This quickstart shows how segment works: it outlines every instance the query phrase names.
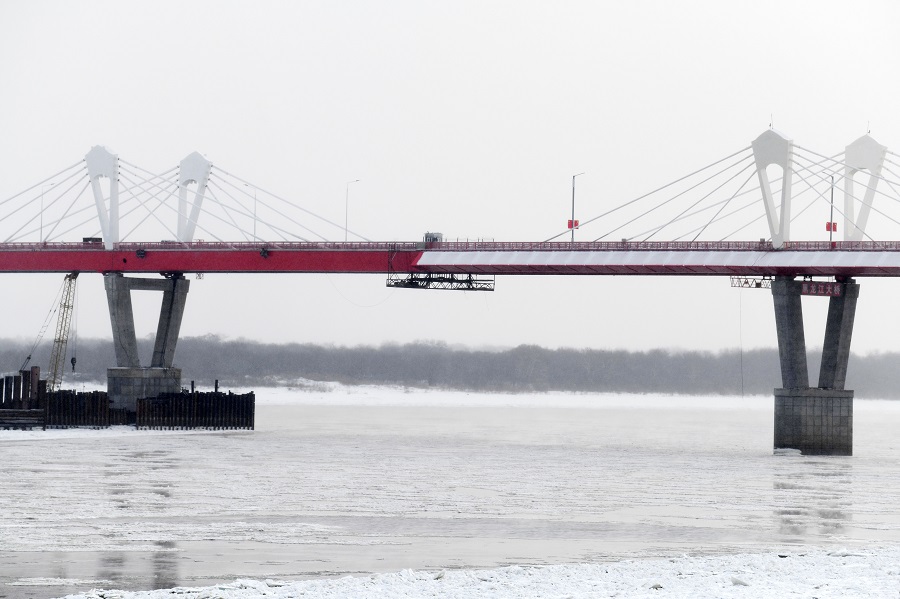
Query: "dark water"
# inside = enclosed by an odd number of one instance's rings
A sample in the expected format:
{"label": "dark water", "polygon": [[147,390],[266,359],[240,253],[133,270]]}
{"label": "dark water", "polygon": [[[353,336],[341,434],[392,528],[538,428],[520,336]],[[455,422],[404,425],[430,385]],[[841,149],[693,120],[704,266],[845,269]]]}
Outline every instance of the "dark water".
{"label": "dark water", "polygon": [[[144,589],[208,585],[241,577],[286,579],[414,568],[481,567],[514,564],[582,562],[648,556],[756,551],[797,544],[847,545],[900,541],[900,520],[893,502],[900,491],[900,403],[856,400],[854,458],[814,458],[772,455],[772,399],[557,396],[485,397],[445,394],[412,395],[381,390],[377,397],[299,395],[294,405],[259,405],[256,432],[138,432],[129,430],[40,432],[0,431],[0,597],[56,597],[93,588]],[[340,401],[347,405],[320,405],[324,401]]]}

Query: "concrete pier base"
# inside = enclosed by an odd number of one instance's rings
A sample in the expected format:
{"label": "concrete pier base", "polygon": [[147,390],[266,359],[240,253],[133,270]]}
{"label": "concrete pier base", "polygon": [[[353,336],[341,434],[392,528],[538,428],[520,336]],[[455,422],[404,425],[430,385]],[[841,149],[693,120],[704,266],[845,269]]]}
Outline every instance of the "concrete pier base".
{"label": "concrete pier base", "polygon": [[166,368],[121,367],[107,369],[108,382],[108,393],[111,407],[118,409],[124,408],[131,412],[136,411],[136,402],[138,398],[155,397],[162,393],[177,393],[181,391],[181,368]]}
{"label": "concrete pier base", "polygon": [[804,455],[825,455],[852,456],[853,406],[853,391],[815,388],[805,389],[775,389],[775,416],[774,445],[775,449],[798,449]]}

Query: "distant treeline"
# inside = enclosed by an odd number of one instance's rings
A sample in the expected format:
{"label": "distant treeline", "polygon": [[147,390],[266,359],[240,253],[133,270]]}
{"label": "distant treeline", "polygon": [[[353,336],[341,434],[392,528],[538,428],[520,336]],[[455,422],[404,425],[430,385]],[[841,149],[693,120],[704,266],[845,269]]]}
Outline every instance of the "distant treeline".
{"label": "distant treeline", "polygon": [[[586,349],[548,349],[531,345],[502,350],[459,349],[440,343],[348,347],[305,344],[271,344],[206,336],[183,338],[178,342],[175,365],[182,368],[184,385],[195,379],[199,386],[211,386],[216,378],[225,386],[259,386],[294,383],[298,379],[339,382],[349,384],[382,384],[492,392],[550,391],[703,394],[769,394],[781,384],[777,349],[735,350],[712,352],[652,350],[640,352]],[[900,398],[900,352],[851,357],[847,386],[859,397]],[[79,381],[105,381],[107,367],[116,364],[111,340],[81,339],[76,346],[77,363],[74,375],[67,358],[64,385],[77,385]],[[30,351],[26,342],[6,340],[0,348],[4,372],[17,371]],[[31,361],[46,371],[50,348],[45,346]],[[153,344],[145,339],[138,344],[144,363],[148,363]],[[810,379],[816,383],[819,355],[809,355]]]}

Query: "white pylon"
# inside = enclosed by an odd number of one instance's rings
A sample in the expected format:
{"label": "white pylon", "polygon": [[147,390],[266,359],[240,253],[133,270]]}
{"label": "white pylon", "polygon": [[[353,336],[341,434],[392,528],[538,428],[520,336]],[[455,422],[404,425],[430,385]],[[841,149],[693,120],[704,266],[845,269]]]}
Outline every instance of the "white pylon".
{"label": "white pylon", "polygon": [[[793,141],[773,129],[768,129],[752,142],[752,146],[760,188],[762,192],[770,234],[774,248],[779,249],[790,240],[792,164],[793,160]],[[781,205],[780,214],[776,209],[766,168],[772,164],[779,165],[782,169]]]}
{"label": "white pylon", "polygon": [[[109,250],[113,249],[115,244],[119,242],[119,203],[118,156],[114,154],[104,146],[95,146],[84,156],[94,197],[105,248]],[[101,176],[109,179],[109,188],[110,192],[108,209],[99,180]]]}
{"label": "white pylon", "polygon": [[[191,242],[193,238],[205,195],[212,164],[197,152],[193,152],[181,161],[179,168],[179,196],[177,234],[178,241],[185,242]],[[190,191],[189,187],[192,184],[196,184],[196,189]],[[188,196],[189,192],[194,197],[189,201]]]}
{"label": "white pylon", "polygon": [[[861,241],[863,237],[881,175],[887,149],[867,134],[846,146],[845,155],[844,184],[844,241]],[[855,217],[855,207],[858,200],[854,194],[854,175],[861,170],[868,170],[869,178],[859,211]]]}

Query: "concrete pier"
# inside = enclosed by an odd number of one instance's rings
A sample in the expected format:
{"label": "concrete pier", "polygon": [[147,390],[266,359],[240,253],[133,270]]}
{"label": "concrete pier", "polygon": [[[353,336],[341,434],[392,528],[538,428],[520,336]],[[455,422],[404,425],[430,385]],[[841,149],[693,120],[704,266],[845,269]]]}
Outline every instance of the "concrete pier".
{"label": "concrete pier", "polygon": [[851,456],[852,450],[853,391],[813,388],[807,389],[775,389],[775,420],[774,443],[775,448],[788,448],[800,450],[803,455],[832,455]]}
{"label": "concrete pier", "polygon": [[[117,364],[118,368],[108,368],[108,392],[112,407],[135,411],[137,398],[154,397],[162,393],[176,393],[181,391],[181,370],[172,366],[190,284],[181,274],[175,274],[163,279],[126,278],[120,273],[105,274],[105,286],[107,294]],[[154,348],[149,368],[141,366],[138,354],[131,295],[132,290],[162,292],[162,300]]]}
{"label": "concrete pier", "polygon": [[774,448],[799,449],[805,455],[852,455],[853,391],[844,390],[859,286],[851,278],[838,284],[838,294],[830,297],[818,387],[810,387],[809,382],[801,302],[802,284],[791,277],[776,277],[772,286],[783,388],[775,389],[775,413]]}

